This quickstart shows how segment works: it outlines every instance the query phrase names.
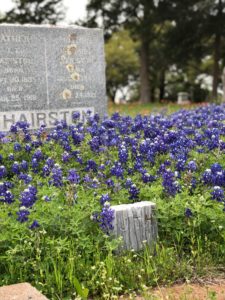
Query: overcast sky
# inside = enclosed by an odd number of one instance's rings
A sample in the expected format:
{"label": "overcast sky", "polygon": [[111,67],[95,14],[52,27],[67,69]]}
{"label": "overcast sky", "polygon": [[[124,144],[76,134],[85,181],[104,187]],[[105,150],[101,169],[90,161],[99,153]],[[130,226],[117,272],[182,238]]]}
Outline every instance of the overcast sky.
{"label": "overcast sky", "polygon": [[[85,11],[85,7],[87,3],[87,0],[63,0],[63,3],[66,8],[67,8],[66,17],[66,23],[68,23],[76,21],[85,17],[86,13]],[[0,12],[4,12],[3,13],[9,10],[13,7],[13,4],[12,0],[0,0]]]}

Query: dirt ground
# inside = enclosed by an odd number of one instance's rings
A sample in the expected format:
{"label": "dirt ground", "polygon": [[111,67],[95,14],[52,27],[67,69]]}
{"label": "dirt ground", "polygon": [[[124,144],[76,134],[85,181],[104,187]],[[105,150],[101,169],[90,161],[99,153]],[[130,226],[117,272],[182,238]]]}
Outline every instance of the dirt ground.
{"label": "dirt ground", "polygon": [[[153,290],[147,292],[142,296],[138,296],[132,299],[141,300],[225,300],[225,279],[216,279],[210,280],[202,279],[193,283],[187,284],[176,284],[170,287],[159,287]],[[128,297],[124,299],[129,299]]]}
{"label": "dirt ground", "polygon": [[198,284],[190,284],[176,285],[170,288],[161,288],[153,293],[153,296],[155,293],[155,298],[158,300],[158,299],[163,300],[198,300],[225,300],[225,280],[223,284],[219,284],[202,286]]}

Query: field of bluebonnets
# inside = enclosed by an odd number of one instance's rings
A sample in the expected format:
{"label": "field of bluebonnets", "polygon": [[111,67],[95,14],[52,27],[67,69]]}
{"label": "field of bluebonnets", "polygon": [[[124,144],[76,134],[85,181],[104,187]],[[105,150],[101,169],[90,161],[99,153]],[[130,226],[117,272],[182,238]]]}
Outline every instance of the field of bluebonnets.
{"label": "field of bluebonnets", "polygon": [[[74,113],[74,125],[69,125],[60,120],[50,132],[43,126],[35,132],[28,131],[29,125],[23,121],[11,126],[10,133],[1,134],[0,177],[0,285],[28,281],[34,285],[51,299],[71,299],[92,297],[103,299],[117,299],[118,295],[126,293],[141,292],[150,286],[188,279],[198,276],[214,274],[223,268],[225,261],[225,105],[210,105],[190,110],[181,110],[167,116],[158,114],[144,116],[138,115],[133,118],[115,113],[109,118],[100,119],[98,115],[89,115],[87,123],[81,122],[79,113]],[[158,244],[152,249],[147,248],[137,253],[133,251],[118,254],[116,250],[120,242],[110,236],[114,216],[111,204],[128,203],[146,200],[156,202],[159,228]]]}

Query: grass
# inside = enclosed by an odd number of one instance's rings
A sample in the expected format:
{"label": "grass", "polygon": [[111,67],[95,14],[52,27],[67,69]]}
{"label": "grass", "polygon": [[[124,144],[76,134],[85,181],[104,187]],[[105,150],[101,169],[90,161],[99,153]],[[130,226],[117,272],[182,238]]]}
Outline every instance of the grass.
{"label": "grass", "polygon": [[109,102],[108,107],[109,115],[111,115],[116,112],[118,112],[123,115],[129,115],[133,117],[139,114],[143,115],[147,115],[151,113],[156,114],[154,113],[170,114],[184,108],[185,109],[189,109],[194,108],[198,106],[202,106],[203,104],[199,103],[195,104],[185,105],[181,106],[174,102],[169,102],[161,103],[157,102],[144,104],[141,104],[137,102],[134,102],[126,104],[116,104],[112,102]]}

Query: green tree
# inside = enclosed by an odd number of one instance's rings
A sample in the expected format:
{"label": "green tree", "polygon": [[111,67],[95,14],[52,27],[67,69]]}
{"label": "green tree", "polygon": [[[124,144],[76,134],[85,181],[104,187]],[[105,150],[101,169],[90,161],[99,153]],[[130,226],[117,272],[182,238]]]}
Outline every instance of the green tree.
{"label": "green tree", "polygon": [[11,10],[6,13],[4,17],[0,19],[0,22],[15,23],[24,24],[28,23],[33,24],[40,24],[45,23],[54,24],[60,20],[64,17],[62,10],[62,0],[14,0],[15,6]]}
{"label": "green tree", "polygon": [[149,102],[151,99],[150,72],[149,51],[151,42],[154,39],[153,32],[154,23],[158,22],[157,7],[157,1],[141,0],[129,0],[131,1],[123,0],[89,0],[87,7],[88,11],[88,24],[96,24],[96,20],[101,17],[103,21],[103,25],[107,30],[107,34],[121,27],[122,26],[130,31],[133,39],[140,41],[139,53],[140,65],[140,102],[143,103]]}
{"label": "green tree", "polygon": [[138,55],[136,51],[138,43],[133,41],[130,36],[129,32],[126,30],[122,30],[113,34],[106,44],[105,48],[106,54],[106,61],[107,65],[106,69],[107,87],[107,92],[109,96],[112,100],[115,98],[115,94],[117,90],[122,88],[128,85],[131,80],[136,80],[138,75],[139,65]]}
{"label": "green tree", "polygon": [[222,57],[221,55],[225,48],[225,38],[224,40],[225,32],[225,0],[207,0],[205,1],[201,1],[199,5],[204,18],[204,35],[210,39],[211,39],[212,43],[213,68],[212,74],[213,78],[212,96],[217,99],[217,93],[218,85],[220,81],[222,73],[222,65],[220,64]]}
{"label": "green tree", "polygon": [[224,40],[225,32],[225,0],[189,0],[185,1],[173,0],[169,0],[171,8],[171,18],[175,21],[175,25],[171,33],[171,45],[178,45],[174,50],[174,57],[177,62],[183,64],[183,65],[189,61],[195,60],[201,63],[201,60],[210,55],[213,59],[213,63],[210,72],[213,78],[212,93],[213,98],[217,98],[218,85],[221,80],[222,66],[225,62],[223,56],[225,53],[225,38]]}

